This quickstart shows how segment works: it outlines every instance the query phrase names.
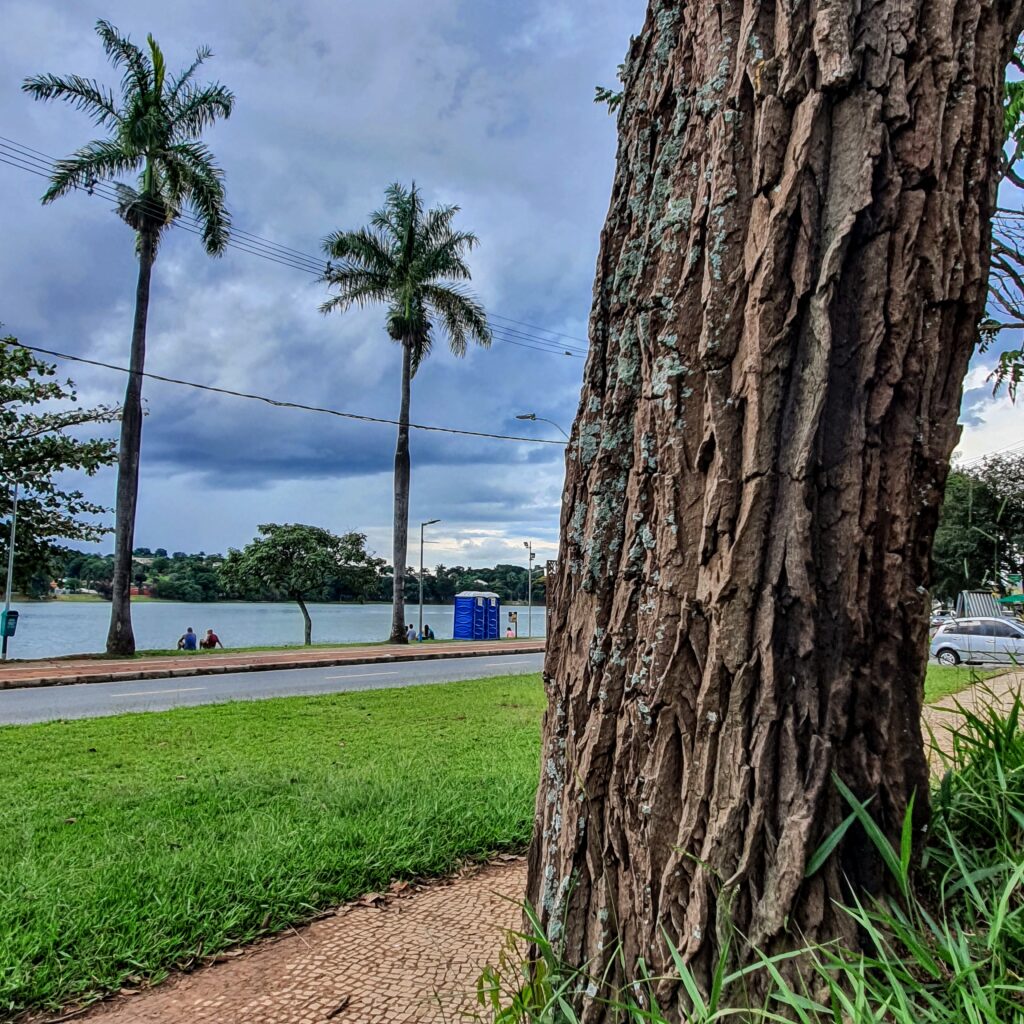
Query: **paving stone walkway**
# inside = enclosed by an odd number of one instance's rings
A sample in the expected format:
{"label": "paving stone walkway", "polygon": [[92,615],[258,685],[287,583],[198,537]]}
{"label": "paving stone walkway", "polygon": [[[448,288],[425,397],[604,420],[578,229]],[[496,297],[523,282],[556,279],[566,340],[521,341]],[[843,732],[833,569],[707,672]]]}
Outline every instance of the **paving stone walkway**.
{"label": "paving stone walkway", "polygon": [[[945,755],[952,754],[953,738],[950,729],[957,725],[958,707],[973,712],[986,708],[995,708],[1001,711],[1008,710],[1017,694],[1024,693],[1024,670],[1016,670],[981,682],[958,693],[942,699],[925,709],[924,722],[926,744],[929,739],[929,726],[935,743]],[[939,767],[940,757],[932,756],[933,767]]]}
{"label": "paving stone walkway", "polygon": [[100,1024],[323,1024],[424,1024],[465,1022],[474,1011],[475,982],[483,966],[495,959],[507,929],[520,926],[519,902],[525,887],[525,862],[517,857],[505,863],[491,864],[448,883],[428,885],[405,895],[362,899],[339,909],[335,915],[267,941],[193,974],[179,976],[150,990],[113,999],[76,1019]]}
{"label": "paving stone walkway", "polygon": [[[100,1005],[78,1019],[105,1024],[317,1024],[333,1020],[339,1024],[451,1024],[473,1020],[475,982],[482,968],[496,959],[506,930],[520,926],[519,902],[525,889],[526,864],[519,858],[473,870],[454,880],[412,888],[397,896],[366,897],[313,924],[223,958],[222,962],[137,994],[124,995]],[[944,700],[926,710],[925,725],[948,752],[950,715],[957,702],[971,709],[988,705],[1006,707],[1024,684],[1024,672],[1011,672]]]}

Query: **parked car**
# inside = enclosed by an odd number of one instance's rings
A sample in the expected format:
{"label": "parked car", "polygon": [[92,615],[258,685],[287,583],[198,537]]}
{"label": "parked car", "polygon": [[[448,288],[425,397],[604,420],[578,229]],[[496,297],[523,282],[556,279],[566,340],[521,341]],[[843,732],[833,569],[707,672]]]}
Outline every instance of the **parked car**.
{"label": "parked car", "polygon": [[954,666],[962,662],[987,662],[1024,664],[1024,625],[1018,620],[1007,617],[977,617],[952,620],[940,626],[930,642],[930,654],[942,665]]}

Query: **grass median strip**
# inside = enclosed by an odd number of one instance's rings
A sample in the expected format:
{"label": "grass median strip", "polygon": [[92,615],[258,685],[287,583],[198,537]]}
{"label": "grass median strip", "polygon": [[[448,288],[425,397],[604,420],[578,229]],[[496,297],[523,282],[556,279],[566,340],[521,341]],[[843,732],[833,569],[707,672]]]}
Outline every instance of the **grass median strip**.
{"label": "grass median strip", "polygon": [[4,798],[0,806],[0,1016],[32,1007],[54,1008],[147,977],[304,919],[316,910],[385,886],[392,878],[444,874],[461,859],[524,846],[530,834],[538,767],[542,690],[537,676],[518,675],[432,686],[205,706],[167,712],[0,728],[0,762],[4,767]]}
{"label": "grass median strip", "polygon": [[925,702],[929,704],[960,692],[974,684],[1004,673],[1008,668],[984,669],[969,665],[947,666],[930,664],[927,670],[925,685]]}

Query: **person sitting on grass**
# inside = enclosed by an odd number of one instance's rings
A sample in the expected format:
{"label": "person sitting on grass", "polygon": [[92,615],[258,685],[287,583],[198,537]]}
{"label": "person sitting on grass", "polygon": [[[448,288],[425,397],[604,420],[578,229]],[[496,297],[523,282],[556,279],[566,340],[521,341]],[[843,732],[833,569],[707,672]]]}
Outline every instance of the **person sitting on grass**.
{"label": "person sitting on grass", "polygon": [[429,624],[424,624],[423,631],[421,639],[424,641],[431,641],[437,639]]}
{"label": "person sitting on grass", "polygon": [[188,627],[185,633],[178,639],[177,648],[180,650],[195,652],[198,646],[198,638],[191,627]]}
{"label": "person sitting on grass", "polygon": [[416,642],[418,638],[414,624],[409,624],[406,636],[407,642],[411,643]]}
{"label": "person sitting on grass", "polygon": [[212,650],[219,646],[223,649],[223,645],[219,638],[212,629],[208,629],[205,637],[200,642],[200,648]]}

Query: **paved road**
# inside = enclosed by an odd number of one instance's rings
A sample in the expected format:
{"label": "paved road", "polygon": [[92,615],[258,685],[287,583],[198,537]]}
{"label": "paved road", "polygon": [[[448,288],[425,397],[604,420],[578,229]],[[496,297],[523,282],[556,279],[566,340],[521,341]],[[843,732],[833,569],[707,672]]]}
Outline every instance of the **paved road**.
{"label": "paved road", "polygon": [[407,662],[403,664],[388,663],[194,676],[174,679],[126,681],[18,689],[0,691],[0,724],[20,724],[53,720],[107,716],[130,712],[157,711],[186,706],[297,695],[317,695],[347,691],[386,688],[510,674],[540,672],[544,656],[540,653]]}

